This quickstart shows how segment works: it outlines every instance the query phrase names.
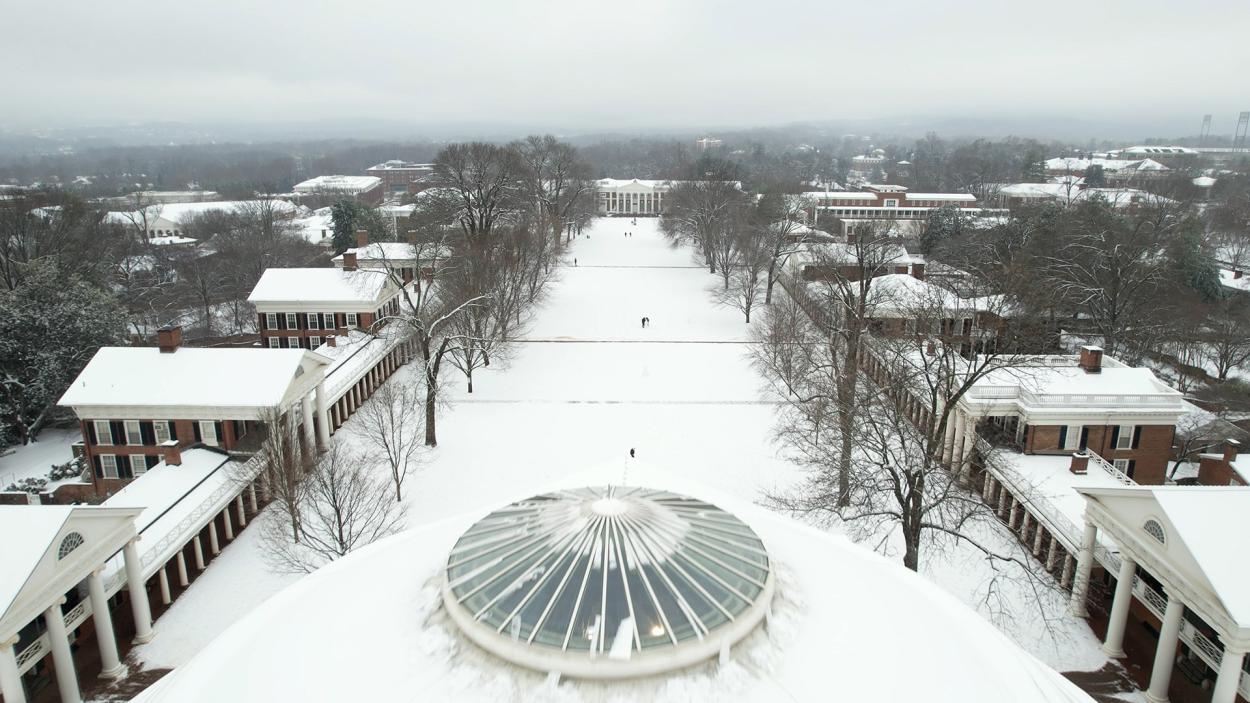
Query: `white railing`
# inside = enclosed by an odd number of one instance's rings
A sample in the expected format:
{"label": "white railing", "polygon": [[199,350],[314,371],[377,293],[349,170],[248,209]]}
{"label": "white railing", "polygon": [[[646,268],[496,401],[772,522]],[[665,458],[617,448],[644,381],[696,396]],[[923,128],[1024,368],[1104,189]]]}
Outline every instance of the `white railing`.
{"label": "white railing", "polygon": [[1145,406],[1170,407],[1180,408],[1180,397],[1176,395],[1150,394],[1125,395],[1119,394],[1078,394],[1039,393],[1014,385],[988,385],[978,384],[969,389],[968,395],[970,399],[983,400],[1004,400],[1017,399],[1024,405],[1047,407],[1104,407],[1108,406],[1125,407]]}
{"label": "white railing", "polygon": [[1115,467],[1112,463],[1107,461],[1096,453],[1087,449],[1086,452],[1089,456],[1090,464],[1094,465],[1101,469],[1111,476],[1111,478],[1124,485],[1129,486],[1137,485],[1135,481]]}

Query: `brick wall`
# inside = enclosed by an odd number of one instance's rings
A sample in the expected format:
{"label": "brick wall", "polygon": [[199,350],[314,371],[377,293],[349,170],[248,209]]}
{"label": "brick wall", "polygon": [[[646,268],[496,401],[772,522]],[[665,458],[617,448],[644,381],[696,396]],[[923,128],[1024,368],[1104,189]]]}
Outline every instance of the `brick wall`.
{"label": "brick wall", "polygon": [[[1116,425],[1086,425],[1086,447],[1108,461],[1123,459],[1133,462],[1130,475],[1137,483],[1145,485],[1163,484],[1171,454],[1175,427],[1163,425],[1146,425],[1137,427],[1140,432],[1134,449],[1115,449],[1112,442]],[[1027,428],[1026,435],[1025,452],[1032,454],[1071,454],[1074,449],[1063,449],[1060,443],[1061,426],[1032,425]]]}

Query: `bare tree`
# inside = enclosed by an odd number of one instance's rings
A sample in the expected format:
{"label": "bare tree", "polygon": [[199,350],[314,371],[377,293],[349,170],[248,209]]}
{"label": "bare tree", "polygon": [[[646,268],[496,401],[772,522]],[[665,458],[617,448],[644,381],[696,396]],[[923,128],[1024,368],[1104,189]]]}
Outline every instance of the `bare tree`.
{"label": "bare tree", "polygon": [[1205,358],[1214,366],[1217,377],[1221,380],[1227,379],[1230,372],[1243,367],[1250,361],[1250,312],[1247,308],[1247,303],[1239,298],[1230,298],[1216,302],[1206,322],[1207,332],[1203,349]]}
{"label": "bare tree", "polygon": [[302,534],[301,518],[302,514],[301,504],[305,495],[303,480],[314,454],[301,439],[293,412],[274,407],[262,413],[261,421],[266,428],[267,434],[258,454],[262,465],[260,478],[263,495],[270,501],[276,512],[285,518],[287,524],[282,528],[293,542],[299,542]]}
{"label": "bare tree", "polygon": [[532,135],[510,146],[522,160],[525,186],[534,200],[541,229],[551,232],[553,242],[558,245],[583,205],[588,202],[593,203],[595,196],[595,183],[590,177],[590,166],[581,159],[576,148],[549,135]]}
{"label": "bare tree", "polygon": [[712,169],[698,174],[696,179],[674,182],[665,196],[667,214],[661,221],[661,228],[664,234],[675,242],[688,242],[694,245],[711,273],[717,273],[722,264],[732,265],[734,259],[731,238],[746,197],[737,180],[737,168],[728,162],[715,164]]}
{"label": "bare tree", "polygon": [[719,292],[718,299],[722,304],[735,309],[743,313],[747,324],[751,323],[751,314],[760,296],[764,292],[767,276],[774,261],[772,243],[767,226],[754,226],[745,223],[734,236],[738,262],[732,269],[722,268],[722,271],[729,271],[726,287]]}
{"label": "bare tree", "polygon": [[360,412],[360,424],[365,441],[384,458],[390,468],[396,501],[402,500],[402,490],[405,480],[419,465],[423,434],[423,416],[418,408],[420,401],[418,389],[398,382],[389,382],[382,385],[368,402],[363,405]]}
{"label": "bare tree", "polygon": [[264,522],[262,537],[265,547],[265,559],[277,570],[308,573],[359,548],[400,531],[406,517],[406,505],[391,498],[391,482],[373,473],[368,462],[339,443],[333,444],[312,463],[302,483],[300,501],[294,504],[280,503],[277,510],[288,519],[271,518]]}

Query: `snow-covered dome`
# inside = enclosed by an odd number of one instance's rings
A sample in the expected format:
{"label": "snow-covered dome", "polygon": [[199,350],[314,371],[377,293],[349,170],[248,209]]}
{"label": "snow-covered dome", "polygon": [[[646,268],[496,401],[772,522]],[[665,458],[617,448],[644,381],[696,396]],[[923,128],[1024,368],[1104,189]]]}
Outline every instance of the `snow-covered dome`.
{"label": "snow-covered dome", "polygon": [[715,656],[749,634],[763,619],[774,587],[769,557],[759,536],[741,520],[710,503],[670,492],[637,487],[606,487],[579,488],[534,496],[492,512],[468,529],[450,552],[443,591],[444,605],[467,637],[497,656],[527,668],[582,678],[625,678],[675,670]]}

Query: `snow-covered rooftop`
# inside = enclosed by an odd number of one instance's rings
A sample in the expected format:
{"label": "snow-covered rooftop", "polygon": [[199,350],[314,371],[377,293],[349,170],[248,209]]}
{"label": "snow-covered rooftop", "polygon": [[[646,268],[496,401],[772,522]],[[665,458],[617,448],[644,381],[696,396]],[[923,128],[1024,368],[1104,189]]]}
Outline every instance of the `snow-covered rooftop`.
{"label": "snow-covered rooftop", "polygon": [[388,289],[395,289],[389,278],[376,271],[360,270],[348,271],[336,267],[332,268],[270,268],[266,270],[249,295],[248,301],[254,304],[299,302],[312,303],[374,303],[380,301]]}
{"label": "snow-covered rooftop", "polygon": [[[211,212],[238,213],[257,206],[264,201],[215,201],[211,202],[172,203],[149,206],[148,215],[149,224],[153,223],[157,218],[181,225],[185,224],[195,217]],[[299,213],[299,207],[285,200],[273,200],[268,203],[267,207],[272,207],[275,213],[287,216],[293,216]],[[136,220],[141,223],[142,219]]]}
{"label": "snow-covered rooftop", "polygon": [[293,189],[297,193],[305,194],[323,192],[348,193],[360,193],[382,185],[381,179],[375,176],[322,175],[296,184]]}
{"label": "snow-covered rooftop", "polygon": [[2,505],[0,509],[0,534],[6,537],[0,540],[0,614],[7,610],[26,582],[35,566],[47,551],[51,543],[73,511],[74,506],[22,506]]}
{"label": "snow-covered rooftop", "polygon": [[309,351],[297,349],[225,348],[181,348],[172,353],[162,353],[157,347],[102,347],[60,398],[59,404],[79,409],[93,406],[154,407],[184,406],[226,408],[264,408],[278,406],[296,378],[308,368],[327,363],[325,358]]}
{"label": "snow-covered rooftop", "polygon": [[[362,247],[355,247],[347,249],[344,253],[354,253],[357,257],[358,263],[369,262],[409,262],[417,260],[418,256],[417,248],[413,245],[405,242],[375,242]],[[331,260],[337,265],[341,266],[343,259],[343,254],[339,254]]]}

